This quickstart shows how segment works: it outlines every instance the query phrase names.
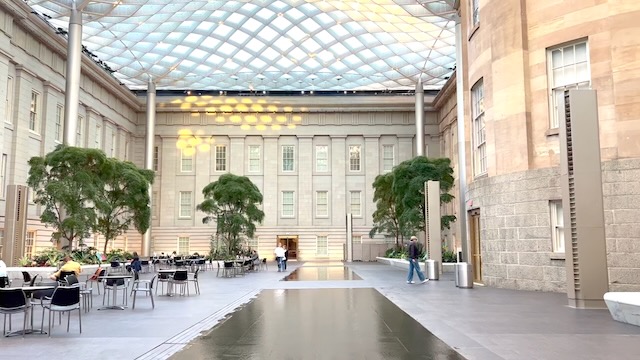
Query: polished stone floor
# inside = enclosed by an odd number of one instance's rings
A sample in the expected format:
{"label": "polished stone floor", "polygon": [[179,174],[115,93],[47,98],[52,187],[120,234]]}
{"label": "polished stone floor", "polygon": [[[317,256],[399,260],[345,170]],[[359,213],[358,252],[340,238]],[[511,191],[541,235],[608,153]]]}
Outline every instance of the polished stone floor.
{"label": "polished stone floor", "polygon": [[[282,281],[285,277],[304,264],[289,260],[289,271],[279,274],[274,264],[269,262],[269,270],[234,278],[216,277],[216,271],[208,271],[200,275],[201,295],[169,297],[158,296],[153,310],[149,298],[139,298],[135,309],[96,311],[103,298],[94,294],[94,309],[82,316],[82,335],[78,331],[77,315],[72,315],[70,332],[63,326],[56,326],[50,339],[45,335],[29,335],[22,337],[0,338],[0,359],[36,358],[47,359],[166,359],[172,356],[182,356],[181,350],[189,351],[230,322],[245,316],[243,309],[282,305],[277,300],[277,294],[301,294],[303,290],[322,291],[370,292],[371,303],[380,296],[399,308],[407,319],[412,318],[425,329],[423,333],[416,331],[422,341],[428,341],[427,331],[434,335],[462,356],[470,360],[501,359],[516,360],[523,359],[640,360],[640,328],[612,320],[607,310],[578,310],[567,307],[566,294],[515,291],[483,287],[456,289],[450,276],[444,276],[438,281],[431,281],[424,285],[407,285],[405,271],[378,263],[354,263],[345,265],[363,280],[326,280]],[[336,322],[331,338],[359,340],[357,323],[371,324],[372,319],[359,318],[350,322]],[[278,308],[290,317],[287,335],[298,329],[305,329],[304,316],[313,311],[299,311],[294,308]],[[321,307],[350,302],[338,296],[330,302],[315,305]],[[287,359],[288,347],[280,347],[275,359]],[[371,308],[354,307],[354,317],[365,311],[371,314]],[[244,323],[246,331],[260,328],[252,323]],[[263,354],[257,354],[253,359],[273,359]],[[13,325],[20,324],[21,317],[14,314]],[[306,263],[304,267],[319,267],[320,263]],[[341,268],[342,263],[329,263],[331,267]],[[334,359],[351,359],[340,354]],[[300,303],[306,310],[309,303]]]}
{"label": "polished stone floor", "polygon": [[316,265],[310,266],[307,264],[297,268],[284,278],[283,281],[313,281],[336,280],[363,280],[349,268],[341,264],[340,266],[328,266]]}

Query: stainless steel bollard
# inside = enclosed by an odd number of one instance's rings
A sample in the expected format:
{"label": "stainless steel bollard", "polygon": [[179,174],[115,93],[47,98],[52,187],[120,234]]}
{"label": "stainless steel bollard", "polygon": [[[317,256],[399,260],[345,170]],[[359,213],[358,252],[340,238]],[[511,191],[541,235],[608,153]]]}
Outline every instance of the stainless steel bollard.
{"label": "stainless steel bollard", "polygon": [[473,277],[472,268],[471,264],[463,262],[461,263],[457,263],[456,266],[455,282],[457,287],[462,288],[473,288]]}
{"label": "stainless steel bollard", "polygon": [[435,260],[429,259],[425,261],[426,265],[427,278],[430,280],[439,280],[439,262]]}

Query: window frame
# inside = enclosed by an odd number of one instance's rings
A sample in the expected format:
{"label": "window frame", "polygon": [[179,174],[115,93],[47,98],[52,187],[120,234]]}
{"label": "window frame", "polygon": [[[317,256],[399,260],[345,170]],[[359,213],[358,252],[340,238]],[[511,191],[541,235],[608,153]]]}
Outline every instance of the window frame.
{"label": "window frame", "polygon": [[550,200],[549,203],[550,215],[551,237],[551,248],[553,253],[565,253],[565,248],[566,240],[564,234],[564,210],[562,200]]}
{"label": "window frame", "polygon": [[[383,144],[382,149],[382,168],[383,172],[390,172],[392,171],[394,166],[395,166],[395,146],[391,144]],[[385,150],[390,148],[391,150],[391,158],[387,157]],[[387,167],[389,160],[390,162],[390,166],[388,169]]]}
{"label": "window frame", "polygon": [[[316,172],[321,173],[325,173],[329,172],[329,145],[315,145],[315,168]],[[327,157],[322,158],[318,155],[323,154]],[[323,162],[325,164],[320,164]],[[322,151],[318,150],[322,149]]]}
{"label": "window frame", "polygon": [[[193,191],[179,191],[179,208],[178,219],[191,219],[193,215]],[[187,202],[185,195],[189,196]]]}
{"label": "window frame", "polygon": [[5,123],[13,124],[13,112],[14,90],[14,79],[10,74],[7,78],[6,94],[5,99],[6,103],[5,114]]}
{"label": "window frame", "polygon": [[63,128],[64,116],[64,107],[62,104],[58,103],[56,106],[56,111],[54,135],[54,140],[58,143],[62,143]]}
{"label": "window frame", "polygon": [[[328,248],[329,243],[328,242],[328,236],[324,235],[317,235],[316,238],[316,255],[319,256],[327,256],[329,255]],[[324,251],[320,251],[320,249],[324,249]],[[322,241],[320,240],[323,239]]]}
{"label": "window frame", "polygon": [[[282,145],[281,148],[281,160],[282,162],[281,171],[289,173],[290,172],[295,172],[295,145]],[[291,157],[286,157],[285,159],[285,149],[291,149]],[[290,162],[290,170],[287,166],[287,162]]]}
{"label": "window frame", "polygon": [[35,230],[30,230],[26,232],[24,244],[24,256],[30,258],[32,258],[35,253],[36,247],[37,231]]}
{"label": "window frame", "polygon": [[[315,212],[316,218],[328,218],[329,216],[329,191],[325,190],[318,190],[315,195],[316,201],[316,207]],[[321,193],[324,194],[324,203],[320,203],[320,196],[319,196]],[[321,206],[325,206],[324,213],[320,212]]]}
{"label": "window frame", "polygon": [[480,0],[470,0],[471,4],[470,8],[471,12],[471,16],[470,16],[472,28],[479,26],[480,22],[480,13],[479,9],[480,5]]}
{"label": "window frame", "polygon": [[156,172],[158,172],[159,167],[160,155],[160,150],[158,145],[154,146],[153,163],[153,170]]}
{"label": "window frame", "polygon": [[[177,246],[176,250],[178,255],[190,255],[190,237],[188,236],[178,236],[177,239]],[[182,253],[181,247],[182,248],[184,248],[184,242],[181,246],[181,240],[183,243],[186,239],[186,253]]]}
{"label": "window frame", "polygon": [[[570,42],[548,48],[546,53],[548,85],[549,109],[549,129],[554,130],[559,128],[560,124],[561,115],[564,110],[561,105],[565,100],[557,101],[564,98],[564,91],[574,89],[590,89],[592,80],[591,78],[590,55],[590,49],[588,39],[580,39]],[[588,76],[588,80],[575,81],[571,82],[565,82],[556,86],[556,79],[555,70],[564,69],[569,67],[573,67],[573,73],[576,75],[574,80],[578,80],[577,73],[577,68],[579,64],[584,64],[586,68],[586,73]],[[574,60],[572,64],[564,64],[564,60],[560,66],[555,67],[553,63],[553,52],[560,51],[564,59],[564,54],[569,48],[573,48]],[[585,45],[585,61],[579,62],[575,59],[576,47],[583,44]]]}
{"label": "window frame", "polygon": [[111,157],[114,158],[116,157],[116,147],[117,135],[115,130],[113,129],[112,128],[111,138],[111,142],[110,147],[111,145],[110,151]]}
{"label": "window frame", "polygon": [[[295,218],[295,191],[282,190],[281,195],[281,218]],[[291,194],[291,203],[285,203],[285,194]],[[291,207],[291,214],[285,213],[286,209],[287,211],[289,206]],[[287,208],[285,209],[285,205]]]}
{"label": "window frame", "polygon": [[483,80],[482,78],[476,82],[471,89],[471,101],[472,129],[473,153],[473,168],[475,177],[486,175],[488,170],[487,168],[486,137],[485,112],[483,103],[484,101],[484,89]]}
{"label": "window frame", "polygon": [[[261,146],[259,145],[248,145],[248,169],[247,169],[249,173],[259,173],[261,170],[260,162],[261,160]],[[256,150],[257,148],[257,154],[252,151],[252,150]]]}
{"label": "window frame", "polygon": [[[354,145],[349,145],[348,149],[349,159],[349,172],[362,172],[362,146],[358,144],[352,144]],[[358,156],[354,158],[354,154]],[[352,151],[356,149],[358,151]]]}
{"label": "window frame", "polygon": [[31,93],[30,108],[29,123],[28,127],[29,131],[35,133],[39,133],[38,129],[40,121],[40,114],[39,109],[40,111],[41,96],[40,92],[36,91],[37,90],[32,89]]}
{"label": "window frame", "polygon": [[84,118],[82,115],[78,115],[76,129],[76,146],[79,147],[83,147],[82,140]]}
{"label": "window frame", "polygon": [[216,144],[214,147],[214,153],[215,151],[214,158],[215,163],[214,166],[214,170],[217,172],[227,172],[227,158],[228,160],[227,151],[227,146],[223,144]]}
{"label": "window frame", "polygon": [[194,171],[193,166],[195,153],[193,154],[188,154],[186,150],[188,149],[186,148],[182,148],[184,149],[180,149],[180,172],[185,173],[190,173]]}
{"label": "window frame", "polygon": [[8,154],[4,153],[2,153],[0,160],[0,186],[2,187],[0,190],[1,197],[0,198],[5,199],[6,197],[6,188],[7,170]]}
{"label": "window frame", "polygon": [[[358,190],[351,190],[353,191],[349,191],[349,211],[353,217],[358,217],[356,218],[362,217],[362,191]],[[357,197],[358,202],[354,204],[354,195],[357,194],[358,198]],[[357,206],[358,212],[359,213],[354,213],[354,206]]]}
{"label": "window frame", "polygon": [[101,143],[102,131],[102,125],[98,122],[96,122],[95,133],[94,145],[96,149],[101,149],[102,141]]}

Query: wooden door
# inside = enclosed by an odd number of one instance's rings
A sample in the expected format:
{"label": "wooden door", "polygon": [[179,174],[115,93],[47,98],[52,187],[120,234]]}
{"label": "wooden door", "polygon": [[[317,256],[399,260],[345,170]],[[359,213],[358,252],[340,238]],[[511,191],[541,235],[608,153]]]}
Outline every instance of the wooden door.
{"label": "wooden door", "polygon": [[473,281],[478,283],[482,283],[482,257],[481,252],[480,209],[475,209],[469,212],[471,253],[472,257],[471,261],[473,265]]}

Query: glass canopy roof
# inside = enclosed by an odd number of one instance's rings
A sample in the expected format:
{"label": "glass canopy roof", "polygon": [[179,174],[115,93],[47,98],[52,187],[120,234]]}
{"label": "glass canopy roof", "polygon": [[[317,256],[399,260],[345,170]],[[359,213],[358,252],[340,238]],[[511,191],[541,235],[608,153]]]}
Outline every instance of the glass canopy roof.
{"label": "glass canopy roof", "polygon": [[[414,89],[417,79],[421,78],[426,90],[437,90],[443,86],[455,66],[455,29],[453,0],[219,0],[76,0],[76,6],[83,14],[83,44],[91,57],[114,71],[113,75],[132,90],[146,89],[149,76],[153,78],[158,90],[221,90],[286,91],[307,90],[394,90]],[[33,10],[62,33],[66,33],[73,0],[26,0]]]}

